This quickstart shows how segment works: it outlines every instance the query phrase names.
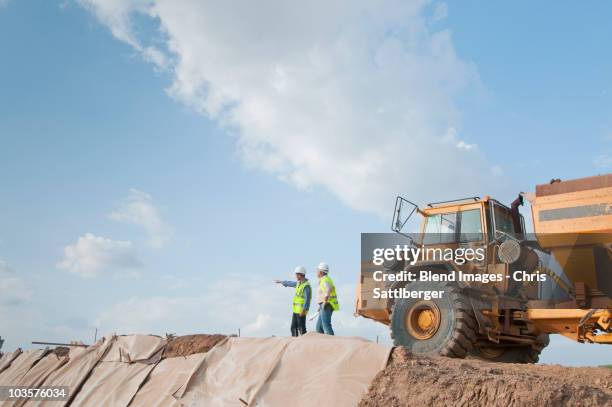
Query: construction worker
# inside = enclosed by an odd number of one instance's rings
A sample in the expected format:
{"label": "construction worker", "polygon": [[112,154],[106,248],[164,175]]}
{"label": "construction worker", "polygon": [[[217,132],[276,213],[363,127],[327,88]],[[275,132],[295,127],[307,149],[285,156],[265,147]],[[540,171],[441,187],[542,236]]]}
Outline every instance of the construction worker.
{"label": "construction worker", "polygon": [[302,266],[298,266],[295,270],[296,281],[288,281],[274,280],[276,284],[280,284],[286,287],[295,287],[294,295],[292,305],[292,311],[291,334],[295,337],[306,334],[306,316],[309,309],[312,296],[312,292],[310,283],[306,276],[306,269]]}
{"label": "construction worker", "polygon": [[333,281],[329,276],[329,267],[326,263],[322,262],[318,265],[317,269],[319,281],[317,297],[317,302],[319,306],[319,316],[316,327],[316,332],[323,333],[330,335],[334,335],[331,320],[333,311],[339,311],[339,306],[336,291]]}

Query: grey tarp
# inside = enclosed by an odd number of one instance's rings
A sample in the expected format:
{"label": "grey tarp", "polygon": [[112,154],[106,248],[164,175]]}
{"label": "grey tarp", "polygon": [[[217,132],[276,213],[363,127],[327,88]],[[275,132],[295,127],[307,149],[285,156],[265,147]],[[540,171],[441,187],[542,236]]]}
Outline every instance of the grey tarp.
{"label": "grey tarp", "polygon": [[177,395],[182,405],[215,407],[220,406],[239,406],[241,399],[245,401],[255,394],[259,388],[265,381],[276,365],[288,343],[287,338],[276,337],[268,338],[243,338],[231,337],[218,344],[208,352],[189,379],[185,386]]}
{"label": "grey tarp", "polygon": [[167,342],[166,340],[158,336],[152,335],[120,335],[115,337],[115,340],[110,350],[104,356],[100,362],[122,362],[147,361],[161,351]]}
{"label": "grey tarp", "polygon": [[106,352],[74,398],[73,405],[78,406],[127,406],[155,365],[161,359],[161,352],[167,341],[159,336],[149,335],[122,335],[115,337],[110,349]]}
{"label": "grey tarp", "polygon": [[[74,397],[93,369],[110,348],[116,337],[110,337],[84,349],[75,350],[70,352],[70,361],[52,373],[43,384],[45,386],[67,386],[70,393],[70,400]],[[30,400],[24,405],[31,406],[51,406],[66,405],[67,402],[58,403],[57,401],[41,401]]]}
{"label": "grey tarp", "polygon": [[246,403],[251,406],[283,406],[289,404],[293,407],[308,406],[356,406],[375,375],[386,366],[391,349],[359,338],[325,336],[320,334],[310,333],[298,338],[230,338],[208,352],[177,397],[183,406],[237,406]]}
{"label": "grey tarp", "polygon": [[248,401],[249,405],[264,406],[283,406],[289,402],[293,407],[304,406],[356,406],[367,390],[375,375],[386,366],[389,357],[390,349],[360,338],[348,337],[334,337],[316,334],[308,334],[296,340],[290,340],[275,370],[254,398]]}
{"label": "grey tarp", "polygon": [[[274,337],[268,338],[226,338],[207,353],[159,360],[167,340],[154,336],[136,335],[120,337],[114,336],[87,348],[71,348],[68,363],[53,354],[46,355],[23,375],[20,365],[26,366],[36,358],[36,352],[27,352],[21,363],[14,364],[23,385],[41,386],[69,386],[72,406],[95,406],[176,407],[180,405],[213,407],[220,406],[285,406],[289,404],[293,407],[312,406],[355,406],[365,392],[373,377],[386,365],[390,349],[359,338],[333,337],[313,333],[297,338]],[[67,402],[46,402],[27,400],[26,406],[65,406]]]}
{"label": "grey tarp", "polygon": [[74,399],[73,406],[86,407],[108,406],[123,407],[128,405],[149,373],[155,365],[151,364],[138,363],[108,362],[100,362],[94,369],[91,375],[84,384]]}
{"label": "grey tarp", "polygon": [[185,357],[174,357],[165,359],[155,366],[142,386],[130,404],[130,407],[176,407],[180,405],[173,396],[185,383],[197,365],[201,362],[205,355],[203,352]]}
{"label": "grey tarp", "polygon": [[2,358],[0,358],[0,373],[7,369],[11,364],[22,352],[23,351],[19,348],[14,351],[10,353],[6,353],[2,355]]}
{"label": "grey tarp", "polygon": [[33,366],[44,356],[47,350],[33,349],[32,350],[28,350],[20,354],[10,365],[7,369],[0,373],[0,384],[5,385],[16,385],[29,370]]}
{"label": "grey tarp", "polygon": [[[35,364],[21,379],[21,380],[15,384],[20,387],[33,388],[40,387],[47,377],[56,370],[68,361],[67,356],[59,357],[54,353],[49,353]],[[20,400],[12,403],[6,402],[0,406],[5,407],[5,406],[18,407],[25,404],[25,400]]]}

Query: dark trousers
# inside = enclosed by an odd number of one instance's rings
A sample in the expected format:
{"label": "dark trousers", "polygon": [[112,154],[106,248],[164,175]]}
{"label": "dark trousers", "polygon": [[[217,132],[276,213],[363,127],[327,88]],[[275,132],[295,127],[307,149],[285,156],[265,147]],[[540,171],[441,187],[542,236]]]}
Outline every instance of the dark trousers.
{"label": "dark trousers", "polygon": [[291,332],[292,336],[296,337],[300,335],[302,335],[306,333],[306,316],[301,316],[297,313],[293,313],[292,315]]}

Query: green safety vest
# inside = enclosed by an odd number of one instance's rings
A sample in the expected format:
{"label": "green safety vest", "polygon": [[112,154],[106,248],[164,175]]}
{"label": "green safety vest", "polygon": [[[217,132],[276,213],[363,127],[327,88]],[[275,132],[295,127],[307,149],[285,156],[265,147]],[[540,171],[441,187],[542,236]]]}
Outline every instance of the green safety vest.
{"label": "green safety vest", "polygon": [[319,279],[319,290],[323,290],[323,285],[325,281],[330,287],[330,290],[328,298],[328,302],[332,307],[334,311],[339,311],[339,305],[336,292],[335,286],[332,279],[327,275],[325,275]]}
{"label": "green safety vest", "polygon": [[310,283],[307,279],[303,282],[296,284],[292,308],[293,313],[300,314],[304,310],[304,306],[306,301],[305,294],[305,287],[310,285]]}

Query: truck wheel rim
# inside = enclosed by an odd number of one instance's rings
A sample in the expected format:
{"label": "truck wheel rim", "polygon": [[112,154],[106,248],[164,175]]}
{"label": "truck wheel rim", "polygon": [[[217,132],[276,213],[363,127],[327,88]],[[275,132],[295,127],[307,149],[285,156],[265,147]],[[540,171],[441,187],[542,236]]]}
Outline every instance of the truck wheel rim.
{"label": "truck wheel rim", "polygon": [[440,315],[440,311],[437,305],[430,301],[420,301],[413,306],[406,315],[405,324],[407,331],[414,337],[420,340],[426,340],[432,338],[437,332],[439,328],[441,320]]}

